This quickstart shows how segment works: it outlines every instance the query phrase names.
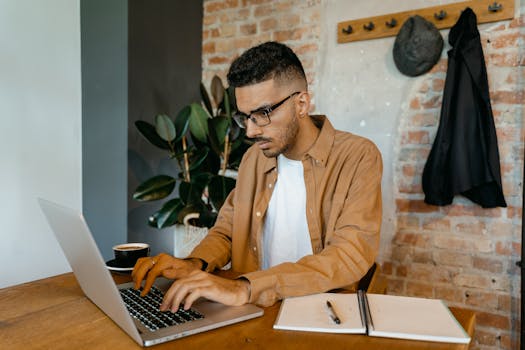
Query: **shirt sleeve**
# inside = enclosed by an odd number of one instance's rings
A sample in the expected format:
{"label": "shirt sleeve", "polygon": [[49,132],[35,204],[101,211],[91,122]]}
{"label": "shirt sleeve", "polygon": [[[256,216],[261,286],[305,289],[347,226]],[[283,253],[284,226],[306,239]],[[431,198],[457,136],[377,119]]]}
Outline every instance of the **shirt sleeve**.
{"label": "shirt sleeve", "polygon": [[221,268],[229,262],[231,258],[232,243],[231,234],[232,230],[233,212],[234,208],[233,201],[235,194],[235,189],[231,191],[220,210],[216,223],[210,230],[208,234],[195,248],[187,258],[198,258],[203,260],[208,264],[205,271],[212,271],[217,268]]}
{"label": "shirt sleeve", "polygon": [[333,230],[327,233],[323,243],[323,249],[317,254],[305,256],[295,263],[284,263],[266,270],[247,273],[242,276],[250,281],[251,289],[250,302],[264,306],[268,306],[285,297],[304,295],[326,291],[347,286],[357,282],[364,276],[374,261],[378,252],[382,210],[381,187],[382,163],[380,153],[374,145],[365,149],[357,164],[346,164],[339,176],[353,176],[346,193],[334,193],[332,208],[340,208]]}

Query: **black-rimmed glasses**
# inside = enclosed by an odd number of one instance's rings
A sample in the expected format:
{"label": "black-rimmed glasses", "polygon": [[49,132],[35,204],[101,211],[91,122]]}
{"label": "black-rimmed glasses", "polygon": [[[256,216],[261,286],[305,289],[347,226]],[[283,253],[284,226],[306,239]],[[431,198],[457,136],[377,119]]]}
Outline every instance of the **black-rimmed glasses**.
{"label": "black-rimmed glasses", "polygon": [[270,124],[270,113],[276,109],[284,103],[289,99],[295,95],[300,93],[300,91],[296,91],[285,98],[279,102],[271,106],[264,107],[251,111],[248,115],[244,113],[238,111],[233,114],[233,117],[237,124],[242,128],[246,128],[246,124],[248,119],[252,121],[256,125],[260,127],[265,126]]}

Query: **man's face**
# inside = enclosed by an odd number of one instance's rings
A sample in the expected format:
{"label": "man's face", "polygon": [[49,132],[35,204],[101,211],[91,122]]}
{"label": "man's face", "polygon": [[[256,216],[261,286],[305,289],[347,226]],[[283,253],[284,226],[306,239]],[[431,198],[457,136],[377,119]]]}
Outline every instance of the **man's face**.
{"label": "man's face", "polygon": [[[257,145],[263,152],[266,157],[275,157],[281,154],[287,155],[288,152],[292,151],[297,141],[297,135],[299,131],[299,122],[296,114],[295,99],[298,95],[294,95],[269,114],[270,124],[263,126],[258,126],[250,120],[246,120],[246,135],[256,141]],[[236,99],[238,110],[248,115],[253,111],[276,104],[295,92],[288,86],[277,87],[273,79],[263,82],[235,89]]]}

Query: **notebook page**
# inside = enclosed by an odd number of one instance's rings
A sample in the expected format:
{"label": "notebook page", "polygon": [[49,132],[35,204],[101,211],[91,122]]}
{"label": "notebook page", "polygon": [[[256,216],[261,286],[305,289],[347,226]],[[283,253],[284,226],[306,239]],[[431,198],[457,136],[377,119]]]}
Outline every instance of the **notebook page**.
{"label": "notebook page", "polygon": [[[287,298],[282,302],[279,314],[274,325],[274,329],[306,331],[357,334],[365,334],[366,330],[361,318],[357,296],[356,294],[322,293],[307,296]],[[326,301],[330,301],[334,307],[335,311],[341,322],[340,324],[335,324],[330,318],[326,310]]]}
{"label": "notebook page", "polygon": [[396,338],[433,341],[459,343],[469,343],[471,339],[454,317],[448,308],[441,300],[387,295],[367,294],[371,316],[373,321],[373,329],[369,329],[369,335]]}

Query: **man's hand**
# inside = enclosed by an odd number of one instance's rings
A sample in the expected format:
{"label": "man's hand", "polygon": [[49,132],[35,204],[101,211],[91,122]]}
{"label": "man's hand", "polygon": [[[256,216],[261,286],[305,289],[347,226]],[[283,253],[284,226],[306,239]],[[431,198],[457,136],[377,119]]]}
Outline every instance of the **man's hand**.
{"label": "man's hand", "polygon": [[250,284],[248,280],[242,279],[231,280],[220,277],[198,270],[194,270],[185,277],[175,281],[166,293],[160,308],[162,312],[170,309],[174,312],[178,310],[180,304],[183,303],[186,310],[190,308],[194,301],[201,297],[228,305],[241,305],[245,304],[249,301],[250,293]]}
{"label": "man's hand", "polygon": [[191,259],[185,260],[176,258],[164,253],[162,253],[156,256],[140,258],[135,265],[132,274],[135,289],[139,289],[144,278],[146,279],[141,295],[144,296],[148,293],[157,277],[162,276],[171,279],[178,279],[186,277],[193,271],[200,271],[202,265],[202,261],[195,259]]}

